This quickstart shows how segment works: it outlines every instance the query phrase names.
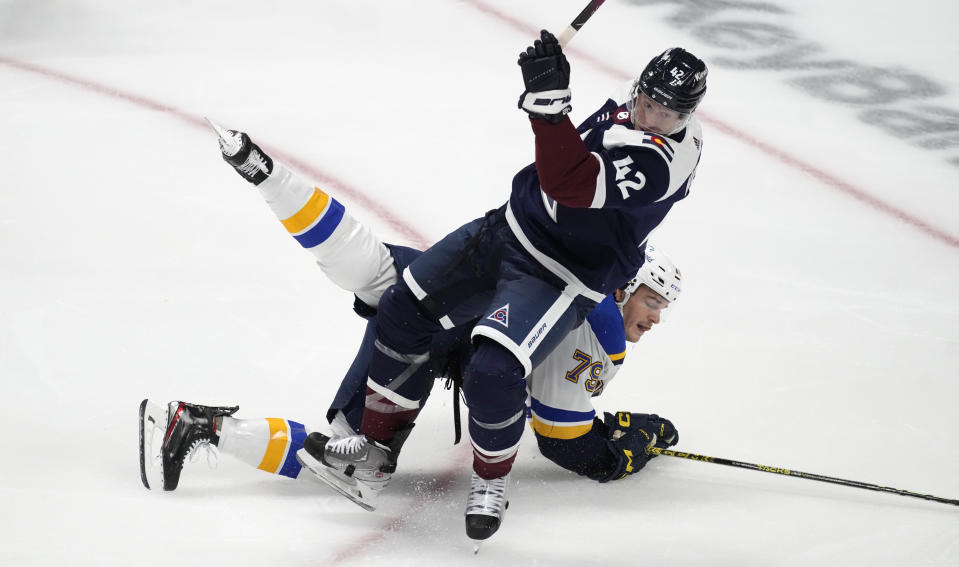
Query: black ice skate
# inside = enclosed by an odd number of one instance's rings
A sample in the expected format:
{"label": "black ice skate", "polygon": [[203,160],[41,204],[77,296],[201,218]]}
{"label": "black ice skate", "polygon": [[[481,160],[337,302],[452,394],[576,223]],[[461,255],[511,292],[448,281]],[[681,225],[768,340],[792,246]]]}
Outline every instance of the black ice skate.
{"label": "black ice skate", "polygon": [[217,134],[220,147],[224,160],[232,166],[244,179],[257,186],[269,177],[273,169],[273,160],[244,133],[226,129],[206,119]]}
{"label": "black ice skate", "polygon": [[388,484],[395,469],[399,451],[408,436],[412,426],[401,431],[397,432],[389,445],[385,445],[372,440],[363,435],[355,435],[333,439],[319,432],[312,433],[303,441],[303,448],[297,452],[297,460],[320,480],[358,505],[369,511],[375,510],[377,496]]}
{"label": "black ice skate", "polygon": [[474,541],[475,548],[477,552],[479,543],[491,537],[499,528],[509,504],[507,498],[509,475],[500,478],[489,480],[483,479],[473,471],[471,481],[471,487],[465,513],[465,524],[467,536]]}
{"label": "black ice skate", "polygon": [[[158,467],[163,490],[171,491],[177,488],[181,471],[186,457],[203,445],[218,445],[219,437],[216,418],[231,415],[238,410],[238,406],[226,407],[214,407],[175,401],[169,403],[165,409],[145,398],[140,406],[140,460],[141,480],[146,488],[151,489],[150,478]],[[157,484],[155,477],[152,484]]]}

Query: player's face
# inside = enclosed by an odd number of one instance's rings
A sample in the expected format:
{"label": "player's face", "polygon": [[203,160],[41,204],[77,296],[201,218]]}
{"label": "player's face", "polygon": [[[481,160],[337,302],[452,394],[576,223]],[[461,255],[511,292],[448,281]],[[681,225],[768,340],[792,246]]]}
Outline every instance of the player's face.
{"label": "player's face", "polygon": [[679,113],[669,109],[654,101],[640,91],[631,109],[631,119],[635,128],[641,130],[662,135],[672,134],[682,129],[688,120],[689,115]]}
{"label": "player's face", "polygon": [[623,316],[625,327],[626,341],[637,343],[644,333],[660,322],[662,310],[668,308],[668,301],[647,286],[641,285],[629,299],[623,307]]}

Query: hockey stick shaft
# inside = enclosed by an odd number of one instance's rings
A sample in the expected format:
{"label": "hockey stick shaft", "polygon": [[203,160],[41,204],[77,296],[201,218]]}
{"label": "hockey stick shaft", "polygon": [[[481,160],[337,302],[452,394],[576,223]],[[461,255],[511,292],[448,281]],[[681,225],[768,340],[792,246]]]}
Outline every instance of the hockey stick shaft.
{"label": "hockey stick shaft", "polygon": [[722,458],[669,450],[652,447],[647,450],[649,454],[663,455],[691,460],[728,466],[812,480],[875,491],[884,492],[917,498],[947,504],[959,506],[959,500],[950,499],[872,484],[809,473],[783,468],[743,462]]}
{"label": "hockey stick shaft", "polygon": [[573,37],[579,30],[603,4],[606,0],[591,0],[589,3],[559,35],[557,38],[561,46],[565,47]]}

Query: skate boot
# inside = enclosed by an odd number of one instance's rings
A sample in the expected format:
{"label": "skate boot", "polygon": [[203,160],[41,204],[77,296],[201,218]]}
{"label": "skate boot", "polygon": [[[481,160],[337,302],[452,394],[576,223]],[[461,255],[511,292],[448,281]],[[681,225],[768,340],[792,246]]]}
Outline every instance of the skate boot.
{"label": "skate boot", "polygon": [[218,136],[218,140],[223,158],[228,163],[245,179],[254,185],[258,185],[268,178],[273,169],[273,161],[261,148],[254,143],[246,133],[226,129],[206,119]]}
{"label": "skate boot", "polygon": [[477,552],[479,543],[493,535],[501,525],[505,511],[508,507],[507,493],[510,475],[490,480],[483,479],[473,471],[471,481],[471,487],[465,513],[466,535],[473,541]]}
{"label": "skate boot", "polygon": [[[141,478],[147,489],[151,488],[148,478],[147,469],[159,461],[162,477],[163,490],[171,491],[177,488],[181,471],[186,458],[202,446],[219,445],[218,418],[232,415],[238,410],[238,406],[226,407],[214,407],[175,401],[169,403],[165,410],[145,399],[141,404],[140,413],[140,452]],[[162,428],[163,434],[158,450],[153,449],[158,438],[154,439],[154,430]]]}
{"label": "skate boot", "polygon": [[319,432],[312,433],[303,441],[303,448],[297,452],[297,460],[319,479],[355,503],[369,511],[375,510],[377,494],[387,487],[396,468],[397,459],[401,448],[413,427],[411,426],[395,433],[393,440],[387,445],[375,441],[363,435],[354,435],[343,437],[331,438]]}

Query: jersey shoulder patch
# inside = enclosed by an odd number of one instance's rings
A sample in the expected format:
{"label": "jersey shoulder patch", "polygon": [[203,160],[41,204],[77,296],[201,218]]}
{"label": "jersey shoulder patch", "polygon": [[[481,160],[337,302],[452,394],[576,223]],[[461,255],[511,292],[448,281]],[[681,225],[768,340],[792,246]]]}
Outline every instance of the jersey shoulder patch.
{"label": "jersey shoulder patch", "polygon": [[648,149],[653,151],[667,163],[672,162],[676,151],[674,147],[675,142],[667,137],[653,133],[634,129],[621,125],[615,125],[606,132],[602,142],[605,149],[622,148]]}
{"label": "jersey shoulder patch", "polygon": [[612,296],[608,296],[587,315],[587,321],[593,333],[614,365],[621,365],[625,357],[626,346],[624,322],[621,313]]}

